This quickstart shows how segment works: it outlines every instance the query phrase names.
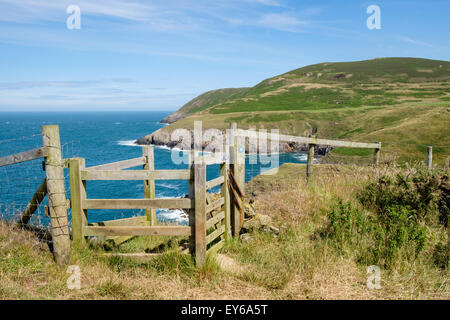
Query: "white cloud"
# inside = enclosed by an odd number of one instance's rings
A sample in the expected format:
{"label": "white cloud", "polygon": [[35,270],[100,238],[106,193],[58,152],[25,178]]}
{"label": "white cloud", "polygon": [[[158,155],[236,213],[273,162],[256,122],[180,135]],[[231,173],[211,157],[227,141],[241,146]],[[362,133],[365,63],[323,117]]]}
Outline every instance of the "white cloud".
{"label": "white cloud", "polygon": [[432,44],[430,44],[426,42],[421,41],[413,39],[409,37],[403,36],[399,37],[400,40],[405,42],[417,45],[423,46],[432,47]]}
{"label": "white cloud", "polygon": [[281,5],[278,1],[274,0],[244,0],[245,2],[252,3],[260,4],[268,6],[281,6]]}
{"label": "white cloud", "polygon": [[283,31],[296,32],[301,31],[300,27],[305,26],[309,24],[307,21],[301,20],[290,14],[282,13],[268,13],[270,14],[265,14],[258,20],[258,24],[262,26],[279,30]]}

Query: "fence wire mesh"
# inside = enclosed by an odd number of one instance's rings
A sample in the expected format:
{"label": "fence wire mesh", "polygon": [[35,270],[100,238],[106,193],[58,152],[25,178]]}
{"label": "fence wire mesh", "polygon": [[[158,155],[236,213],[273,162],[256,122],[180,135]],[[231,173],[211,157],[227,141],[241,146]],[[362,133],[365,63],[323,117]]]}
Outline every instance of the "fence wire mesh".
{"label": "fence wire mesh", "polygon": [[[0,167],[0,219],[12,225],[16,224],[24,218],[24,213],[46,177],[44,169],[44,158],[29,161],[6,166]],[[6,156],[42,147],[42,138],[40,133],[32,135],[15,138],[0,140],[0,157]],[[46,215],[45,208],[48,204],[48,200],[46,196],[41,203],[37,207],[30,219],[24,219],[28,222],[26,228],[32,230],[37,233],[42,239],[50,241],[48,230],[49,230],[50,218]],[[62,153],[64,158],[75,157],[80,151],[80,144],[77,140],[61,144]],[[65,177],[66,197],[70,198],[69,179],[69,173],[66,169],[64,173]],[[40,196],[44,195],[40,191]]]}

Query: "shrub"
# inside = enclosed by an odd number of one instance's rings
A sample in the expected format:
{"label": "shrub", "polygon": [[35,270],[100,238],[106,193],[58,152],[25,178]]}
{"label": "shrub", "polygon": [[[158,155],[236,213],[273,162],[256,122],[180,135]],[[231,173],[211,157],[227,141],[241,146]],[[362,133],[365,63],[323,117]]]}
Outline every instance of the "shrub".
{"label": "shrub", "polygon": [[449,172],[446,170],[435,170],[431,171],[418,167],[415,168],[409,167],[407,169],[394,173],[388,173],[381,176],[375,181],[369,183],[363,190],[359,196],[359,198],[363,204],[373,209],[378,213],[382,215],[386,214],[389,208],[396,206],[408,207],[416,221],[424,221],[430,224],[438,222],[447,224],[450,204]]}
{"label": "shrub", "polygon": [[328,216],[330,223],[325,233],[327,238],[343,253],[350,252],[354,252],[358,262],[365,265],[376,264],[386,267],[390,266],[400,250],[405,250],[412,252],[416,255],[423,251],[426,241],[427,229],[415,219],[416,212],[409,207],[397,206],[399,205],[387,207],[383,212],[378,212],[374,214],[367,213],[350,203],[339,200],[333,207]]}

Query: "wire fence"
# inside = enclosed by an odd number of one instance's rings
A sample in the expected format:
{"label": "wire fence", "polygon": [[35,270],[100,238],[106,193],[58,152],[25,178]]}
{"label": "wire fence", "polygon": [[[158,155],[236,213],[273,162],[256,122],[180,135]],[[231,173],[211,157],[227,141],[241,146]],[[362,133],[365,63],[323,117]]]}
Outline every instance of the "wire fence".
{"label": "wire fence", "polygon": [[[0,219],[12,225],[22,221],[25,211],[41,185],[46,178],[44,167],[44,158],[29,161],[6,166],[0,168]],[[0,157],[6,156],[42,147],[42,141],[41,134],[36,134],[10,139],[0,140]],[[42,238],[50,241],[48,234],[50,219],[46,214],[45,208],[48,204],[48,199],[45,197],[29,220],[25,219],[27,221],[26,228],[33,230]],[[61,145],[62,153],[64,158],[74,157],[80,152],[81,146],[79,141],[71,141]],[[69,172],[65,169],[66,196],[70,198],[69,179]],[[38,195],[43,197],[43,194]]]}

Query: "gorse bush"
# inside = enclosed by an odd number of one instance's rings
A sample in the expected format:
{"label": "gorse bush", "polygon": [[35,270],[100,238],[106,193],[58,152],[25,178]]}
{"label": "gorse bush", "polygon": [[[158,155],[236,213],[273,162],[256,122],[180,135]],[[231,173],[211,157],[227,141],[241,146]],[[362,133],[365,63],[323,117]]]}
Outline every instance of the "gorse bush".
{"label": "gorse bush", "polygon": [[[447,169],[429,171],[420,167],[408,167],[402,170],[392,170],[382,175],[374,181],[370,181],[359,194],[360,203],[370,211],[365,211],[349,202],[338,201],[332,208],[328,215],[330,223],[326,231],[326,236],[343,253],[356,252],[358,262],[366,264],[376,264],[389,267],[401,250],[407,259],[415,259],[426,247],[429,228],[439,229],[440,224],[447,226],[450,204],[449,172]],[[448,260],[448,251],[435,247],[435,264],[442,267],[447,264],[441,262]]]}
{"label": "gorse bush", "polygon": [[388,207],[383,214],[375,213],[376,214],[368,213],[355,206],[350,202],[344,202],[340,199],[329,213],[328,216],[330,223],[325,233],[327,238],[343,253],[354,252],[359,263],[367,265],[373,264],[382,265],[386,267],[390,266],[397,255],[399,250],[405,250],[416,255],[420,253],[425,247],[427,233],[427,229],[418,223],[413,217],[415,213],[408,207],[394,206]]}
{"label": "gorse bush", "polygon": [[393,173],[384,174],[375,181],[371,182],[364,188],[359,197],[362,203],[378,212],[381,215],[386,214],[390,207],[396,206],[409,207],[414,216],[415,221],[424,221],[429,224],[433,224],[439,222],[447,225],[450,203],[450,197],[449,174],[448,170],[437,170],[429,171],[424,168],[418,167],[408,167],[407,169]]}

